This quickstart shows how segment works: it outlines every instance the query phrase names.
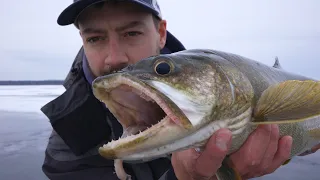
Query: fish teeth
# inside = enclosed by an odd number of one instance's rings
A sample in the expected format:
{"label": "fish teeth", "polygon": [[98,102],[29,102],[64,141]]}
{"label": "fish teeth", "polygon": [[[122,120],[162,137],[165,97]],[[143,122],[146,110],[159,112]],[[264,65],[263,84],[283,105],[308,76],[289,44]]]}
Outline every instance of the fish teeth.
{"label": "fish teeth", "polygon": [[[150,129],[151,127],[156,128],[154,127],[163,128],[167,123],[171,122],[169,120],[169,118],[164,118],[156,124],[153,124],[149,127],[145,127],[147,128],[143,130],[139,129],[138,129],[136,133],[139,131],[139,133],[137,134],[131,134],[125,137],[121,137],[117,140],[110,140],[112,141],[102,146],[106,149],[114,149],[123,144],[126,143],[130,142],[135,139],[144,136],[149,136],[151,132]],[[163,121],[164,120],[166,121]]]}

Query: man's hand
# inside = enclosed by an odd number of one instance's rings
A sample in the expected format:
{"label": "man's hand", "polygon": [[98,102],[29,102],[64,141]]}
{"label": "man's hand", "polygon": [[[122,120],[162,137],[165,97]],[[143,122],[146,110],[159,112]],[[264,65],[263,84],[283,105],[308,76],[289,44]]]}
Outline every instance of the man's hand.
{"label": "man's hand", "polygon": [[241,176],[245,179],[262,176],[273,172],[277,169],[289,158],[291,149],[292,142],[292,138],[289,136],[285,136],[279,139],[279,130],[278,125],[262,125],[257,128],[248,138],[244,145],[237,151],[230,156],[230,158]]}
{"label": "man's hand", "polygon": [[209,140],[206,145],[205,150],[199,153],[193,149],[190,149],[178,152],[172,154],[172,164],[177,178],[183,180],[212,180],[216,179],[215,173],[221,165],[223,160],[227,154],[229,148],[231,144],[231,136],[232,136],[230,131],[225,129],[221,129],[214,134]]}
{"label": "man's hand", "polygon": [[[242,177],[244,179],[256,177],[272,173],[278,168],[289,158],[292,142],[292,138],[288,136],[283,137],[279,139],[279,130],[277,125],[264,125],[258,127],[248,138],[241,148],[230,156],[231,159],[236,169]],[[221,165],[223,160],[225,157],[231,142],[231,132],[225,129],[221,129],[214,134],[209,140],[203,152],[198,153],[193,149],[191,149],[179,152],[173,153],[172,158],[172,163],[176,175],[178,179],[191,180],[212,180],[216,178],[215,173]]]}

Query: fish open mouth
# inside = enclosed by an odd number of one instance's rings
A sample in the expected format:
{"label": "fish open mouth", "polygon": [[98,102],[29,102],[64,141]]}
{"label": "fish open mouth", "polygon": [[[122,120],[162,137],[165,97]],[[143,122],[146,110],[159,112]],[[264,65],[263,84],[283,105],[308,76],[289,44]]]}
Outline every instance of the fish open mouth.
{"label": "fish open mouth", "polygon": [[[135,152],[140,152],[146,149],[160,146],[169,141],[178,138],[179,133],[173,133],[171,132],[184,131],[192,127],[191,123],[175,103],[147,83],[129,75],[123,74],[115,74],[97,78],[93,83],[93,90],[95,97],[104,103],[122,125],[124,130],[122,137],[120,139],[111,141],[99,148],[100,154],[106,158],[117,159]],[[160,138],[155,135],[164,133],[171,133],[172,135]]]}

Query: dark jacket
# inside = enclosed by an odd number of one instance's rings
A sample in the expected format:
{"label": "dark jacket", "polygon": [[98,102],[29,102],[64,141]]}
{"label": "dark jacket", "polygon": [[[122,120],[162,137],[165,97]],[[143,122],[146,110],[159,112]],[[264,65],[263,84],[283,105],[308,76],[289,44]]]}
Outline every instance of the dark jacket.
{"label": "dark jacket", "polygon": [[[66,90],[63,94],[58,97],[41,108],[42,112],[48,117],[53,129],[45,153],[45,158],[42,169],[48,178],[54,180],[69,180],[73,179],[80,180],[84,180],[88,179],[93,180],[112,180],[117,178],[114,172],[114,165],[112,160],[108,160],[102,157],[98,153],[97,148],[112,139],[117,139],[122,133],[122,127],[112,114],[106,109],[104,105],[93,96],[90,83],[87,79],[83,69],[84,52],[82,47],[75,59],[69,72],[63,84]],[[146,163],[132,164],[125,163],[124,166],[128,174],[133,175],[133,179],[144,180],[171,180],[176,179],[169,158],[161,158]],[[160,53],[170,53],[179,51],[185,49],[181,43],[168,32],[167,35],[167,41],[165,47]]]}

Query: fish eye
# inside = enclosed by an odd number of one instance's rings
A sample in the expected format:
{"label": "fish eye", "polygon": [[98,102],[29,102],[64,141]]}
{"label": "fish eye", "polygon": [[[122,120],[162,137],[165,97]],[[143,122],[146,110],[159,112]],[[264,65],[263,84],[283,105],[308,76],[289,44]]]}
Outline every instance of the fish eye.
{"label": "fish eye", "polygon": [[154,71],[159,75],[166,75],[170,73],[172,69],[172,67],[168,62],[164,61],[161,61],[157,63],[156,64],[154,68]]}

